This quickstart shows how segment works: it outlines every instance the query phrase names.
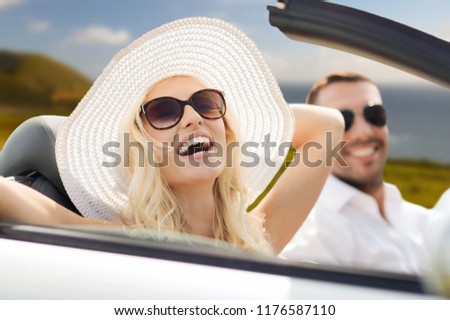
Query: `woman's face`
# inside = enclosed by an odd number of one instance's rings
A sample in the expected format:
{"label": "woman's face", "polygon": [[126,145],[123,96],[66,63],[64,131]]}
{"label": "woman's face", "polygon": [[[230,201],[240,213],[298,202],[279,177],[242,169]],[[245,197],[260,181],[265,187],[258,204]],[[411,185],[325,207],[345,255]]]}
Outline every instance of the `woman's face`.
{"label": "woman's face", "polygon": [[[162,153],[159,160],[161,173],[171,188],[188,187],[200,183],[212,183],[222,172],[225,165],[226,131],[223,119],[205,119],[187,103],[184,109],[184,113],[179,123],[171,128],[160,130],[153,128],[142,113],[144,127],[148,135],[168,148],[163,147],[160,151],[152,150]],[[196,79],[186,76],[177,76],[160,81],[150,89],[146,97],[145,102],[160,97],[172,97],[182,100],[188,100],[194,92],[208,88]]]}

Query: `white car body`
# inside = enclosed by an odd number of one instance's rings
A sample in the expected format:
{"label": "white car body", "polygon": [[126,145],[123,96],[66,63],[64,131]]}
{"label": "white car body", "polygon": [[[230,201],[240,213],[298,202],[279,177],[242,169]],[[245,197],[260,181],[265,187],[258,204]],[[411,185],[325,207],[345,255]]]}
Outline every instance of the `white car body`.
{"label": "white car body", "polygon": [[[439,273],[429,275],[434,280],[427,282],[426,278],[397,274],[293,262],[258,256],[197,243],[184,244],[148,239],[132,239],[121,235],[78,229],[49,228],[0,222],[0,299],[216,299],[263,299],[267,300],[296,299],[440,299],[447,289],[426,283],[443,284],[450,279],[449,254],[449,245],[436,238],[434,242],[440,246],[433,251],[433,265],[438,267]],[[437,72],[428,77],[450,87],[450,81],[446,77],[450,75],[443,67],[437,67]],[[319,7],[322,1],[304,2]],[[271,10],[281,12],[285,4]],[[303,1],[290,1],[297,6]],[[417,74],[427,74],[422,68]],[[450,234],[449,227],[442,234]],[[447,59],[443,63],[449,60],[450,55],[447,50]],[[441,264],[441,257],[445,258]]]}

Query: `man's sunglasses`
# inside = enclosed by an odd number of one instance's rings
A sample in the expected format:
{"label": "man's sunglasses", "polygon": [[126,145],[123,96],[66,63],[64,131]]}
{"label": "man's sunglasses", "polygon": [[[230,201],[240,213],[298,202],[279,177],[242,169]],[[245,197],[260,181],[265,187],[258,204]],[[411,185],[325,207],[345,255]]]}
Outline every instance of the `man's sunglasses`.
{"label": "man's sunglasses", "polygon": [[[368,105],[363,108],[363,115],[366,121],[374,126],[381,127],[387,124],[387,116],[384,108],[382,105],[369,103]],[[344,118],[345,124],[345,131],[349,130],[353,124],[355,116],[355,114],[352,110],[344,109],[340,110]]]}
{"label": "man's sunglasses", "polygon": [[144,103],[141,107],[141,111],[145,116],[150,125],[154,128],[160,130],[172,128],[180,122],[184,114],[185,106],[189,105],[202,117],[206,119],[220,119],[225,115],[226,109],[226,103],[222,92],[214,89],[204,89],[193,93],[188,100],[180,100],[173,97],[160,97]]}

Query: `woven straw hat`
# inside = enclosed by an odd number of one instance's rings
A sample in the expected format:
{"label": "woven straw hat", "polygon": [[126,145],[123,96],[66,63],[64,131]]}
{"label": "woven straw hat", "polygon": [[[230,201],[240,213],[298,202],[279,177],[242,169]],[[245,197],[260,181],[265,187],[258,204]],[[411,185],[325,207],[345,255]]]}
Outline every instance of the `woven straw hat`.
{"label": "woven straw hat", "polygon": [[107,220],[118,220],[120,210],[127,201],[127,186],[122,166],[110,167],[101,164],[112,160],[104,152],[104,144],[122,141],[122,122],[139,108],[149,87],[161,80],[174,75],[186,75],[195,77],[206,85],[224,91],[227,104],[227,113],[234,121],[242,144],[247,141],[258,143],[258,147],[253,150],[260,160],[257,165],[245,169],[245,181],[250,191],[249,204],[263,191],[283,163],[285,155],[280,155],[277,148],[270,148],[270,160],[277,165],[268,166],[267,156],[262,145],[265,135],[270,134],[270,142],[276,142],[277,147],[283,142],[291,141],[293,132],[293,119],[292,112],[285,101],[277,83],[263,57],[252,41],[234,26],[221,20],[208,18],[185,18],[167,24],[145,34],[115,56],[59,130],[56,145],[56,158],[62,181],[72,201],[85,217]]}

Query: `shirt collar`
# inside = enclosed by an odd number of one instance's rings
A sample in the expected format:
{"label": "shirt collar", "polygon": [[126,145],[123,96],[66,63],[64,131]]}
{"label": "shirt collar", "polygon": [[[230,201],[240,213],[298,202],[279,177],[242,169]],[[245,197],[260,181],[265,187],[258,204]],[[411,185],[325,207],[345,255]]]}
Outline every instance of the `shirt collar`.
{"label": "shirt collar", "polygon": [[395,185],[388,183],[384,182],[385,202],[398,203],[402,201],[403,199],[399,190]]}
{"label": "shirt collar", "polygon": [[[361,198],[370,199],[369,201],[373,201],[373,198],[352,186],[344,182],[332,175],[330,175],[325,184],[320,197],[320,204],[326,206],[327,208],[339,211],[353,199]],[[389,183],[384,183],[385,203],[397,204],[402,201],[401,193],[397,187]]]}
{"label": "shirt collar", "polygon": [[357,195],[360,191],[332,175],[330,175],[325,184],[320,197],[320,203],[333,210],[340,211],[351,199]]}

